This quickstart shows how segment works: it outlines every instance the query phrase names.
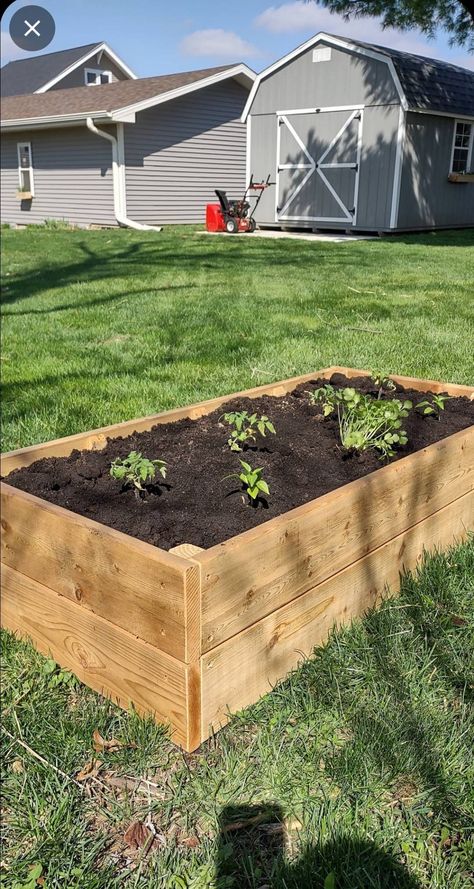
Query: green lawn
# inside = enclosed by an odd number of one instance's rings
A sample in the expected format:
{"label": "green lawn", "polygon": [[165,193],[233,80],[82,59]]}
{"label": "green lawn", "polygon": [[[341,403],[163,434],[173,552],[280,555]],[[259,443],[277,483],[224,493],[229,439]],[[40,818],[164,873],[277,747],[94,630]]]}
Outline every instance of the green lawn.
{"label": "green lawn", "polygon": [[[406,578],[401,596],[333,637],[270,695],[240,715],[194,755],[184,756],[169,742],[165,729],[118,710],[22,643],[3,632],[3,887],[35,887],[28,877],[41,864],[44,889],[264,889],[465,889],[474,886],[474,712],[474,544],[473,540],[444,556],[431,557],[417,578]],[[21,446],[337,363],[473,384],[472,352],[474,255],[474,233],[443,233],[343,244],[207,237],[181,227],[157,235],[118,231],[4,231],[3,449]],[[157,832],[151,849],[138,852],[123,839],[126,828],[138,818]],[[105,739],[117,738],[123,747],[94,753],[92,735],[97,728]],[[89,778],[80,774],[94,758],[96,767]]]}

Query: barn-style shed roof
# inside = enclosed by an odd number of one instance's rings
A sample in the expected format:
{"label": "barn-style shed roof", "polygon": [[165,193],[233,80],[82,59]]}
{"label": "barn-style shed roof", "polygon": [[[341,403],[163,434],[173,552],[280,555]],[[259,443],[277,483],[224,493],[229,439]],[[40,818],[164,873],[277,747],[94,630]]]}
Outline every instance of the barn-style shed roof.
{"label": "barn-style shed roof", "polygon": [[244,122],[248,115],[260,83],[268,77],[319,43],[326,44],[387,63],[399,95],[402,106],[408,110],[455,116],[474,117],[474,71],[450,63],[373,44],[341,37],[323,32],[319,33],[261,72],[255,81],[242,116]]}
{"label": "barn-style shed roof", "polygon": [[469,115],[474,115],[474,72],[450,63],[377,45],[351,41],[355,44],[374,50],[390,57],[397,72],[409,109],[418,110]]}

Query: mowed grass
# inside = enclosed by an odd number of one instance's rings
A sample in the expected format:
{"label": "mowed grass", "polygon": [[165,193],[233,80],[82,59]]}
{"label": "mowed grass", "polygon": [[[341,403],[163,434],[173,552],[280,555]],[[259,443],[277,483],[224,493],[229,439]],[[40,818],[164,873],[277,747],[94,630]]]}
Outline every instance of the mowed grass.
{"label": "mowed grass", "polygon": [[[246,889],[466,889],[474,884],[474,544],[473,540],[443,556],[434,555],[417,576],[405,578],[401,597],[333,636],[302,667],[193,755],[185,757],[170,742],[165,728],[119,710],[8,633],[3,633],[3,820],[2,887],[29,886],[28,876],[40,872],[46,889]],[[26,445],[336,363],[468,383],[474,382],[472,348],[474,233],[441,233],[337,245],[244,238],[212,238],[178,227],[156,234],[33,230],[4,233],[3,449]],[[125,830],[136,820],[146,823],[153,843],[137,851]],[[93,731],[119,742],[115,750],[93,751]]]}
{"label": "mowed grass", "polygon": [[336,363],[464,383],[474,382],[472,347],[474,328],[474,232],[444,232],[341,244],[257,239],[247,236],[207,236],[185,228],[170,228],[159,234],[125,231],[4,231],[3,294],[3,449],[15,448],[308,371]]}

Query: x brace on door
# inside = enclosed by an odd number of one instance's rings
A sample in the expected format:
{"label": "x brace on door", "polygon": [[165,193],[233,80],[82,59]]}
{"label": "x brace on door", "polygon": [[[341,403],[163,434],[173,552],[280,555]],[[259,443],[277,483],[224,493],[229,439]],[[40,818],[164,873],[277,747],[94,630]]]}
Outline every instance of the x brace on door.
{"label": "x brace on door", "polygon": [[[334,221],[349,222],[354,225],[356,221],[358,187],[360,164],[362,128],[362,108],[355,108],[340,128],[318,160],[313,158],[286,114],[278,114],[277,151],[277,203],[279,190],[279,173],[283,170],[308,170],[302,180],[290,195],[282,207],[276,207],[276,214],[277,220],[287,220]],[[307,216],[303,217],[289,216],[286,211],[313,175],[316,172],[340,208],[344,215],[340,217]],[[357,158],[355,162],[339,162],[325,163],[325,159],[355,118],[359,121],[357,145]],[[351,210],[346,206],[323,171],[327,169],[344,169],[353,169],[356,174],[354,185],[354,205]],[[307,159],[306,163],[288,164],[280,162],[281,142],[280,130],[282,125],[286,126]],[[300,112],[292,112],[292,114],[303,113],[308,114],[307,110]],[[330,110],[337,111],[337,107]]]}

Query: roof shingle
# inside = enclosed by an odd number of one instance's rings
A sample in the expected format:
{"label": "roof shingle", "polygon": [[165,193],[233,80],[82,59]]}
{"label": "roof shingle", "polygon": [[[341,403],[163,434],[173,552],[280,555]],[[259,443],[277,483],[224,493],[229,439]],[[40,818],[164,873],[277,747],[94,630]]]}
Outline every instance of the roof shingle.
{"label": "roof shingle", "polygon": [[1,96],[14,96],[29,93],[33,93],[58,75],[67,68],[102,44],[98,42],[65,50],[12,61],[1,68]]}
{"label": "roof shingle", "polygon": [[55,116],[64,114],[110,112],[171,91],[235,67],[234,65],[223,66],[175,74],[121,81],[95,86],[87,86],[5,98],[2,103],[2,121]]}

